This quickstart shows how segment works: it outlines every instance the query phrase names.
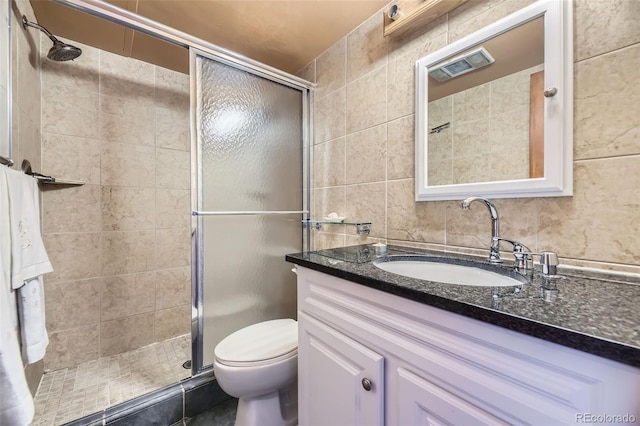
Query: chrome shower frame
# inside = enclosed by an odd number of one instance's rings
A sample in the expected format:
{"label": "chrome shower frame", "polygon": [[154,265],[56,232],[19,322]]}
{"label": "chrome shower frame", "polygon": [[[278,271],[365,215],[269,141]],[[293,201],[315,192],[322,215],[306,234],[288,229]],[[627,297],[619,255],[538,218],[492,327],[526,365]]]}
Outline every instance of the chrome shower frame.
{"label": "chrome shower frame", "polygon": [[[303,211],[303,242],[303,250],[310,250],[310,229],[304,223],[311,218],[310,213],[311,195],[310,191],[312,155],[311,148],[312,134],[311,121],[312,113],[311,90],[315,84],[272,67],[253,60],[208,42],[100,0],[51,0],[54,2],[109,21],[162,40],[171,44],[190,49],[190,61],[194,60],[194,48],[199,53],[234,67],[301,91],[303,96]],[[192,255],[192,318],[191,322],[192,340],[192,377],[207,371],[203,365],[203,328],[202,250],[202,235],[198,230],[202,230],[202,216],[192,215],[191,227]],[[195,124],[195,99],[193,95],[195,86],[195,75],[191,72],[191,153],[192,162],[191,179],[191,187],[192,209],[198,211],[198,189],[203,186],[198,182],[202,169],[197,156]]]}

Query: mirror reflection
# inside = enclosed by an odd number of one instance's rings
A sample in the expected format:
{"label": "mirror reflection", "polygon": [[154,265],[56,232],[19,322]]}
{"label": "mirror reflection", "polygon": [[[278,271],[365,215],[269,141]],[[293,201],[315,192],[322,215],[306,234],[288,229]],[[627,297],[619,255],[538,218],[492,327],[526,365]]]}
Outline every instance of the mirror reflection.
{"label": "mirror reflection", "polygon": [[428,67],[428,72],[424,74],[428,82],[427,124],[424,128],[427,142],[427,185],[431,186],[526,179],[544,177],[544,16],[540,16]]}

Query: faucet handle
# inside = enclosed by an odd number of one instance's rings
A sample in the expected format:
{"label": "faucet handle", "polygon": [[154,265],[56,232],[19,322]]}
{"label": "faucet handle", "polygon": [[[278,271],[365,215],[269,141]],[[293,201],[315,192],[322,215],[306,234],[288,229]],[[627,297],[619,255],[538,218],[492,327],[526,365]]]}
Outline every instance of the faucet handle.
{"label": "faucet handle", "polygon": [[557,271],[557,265],[559,264],[558,255],[554,252],[548,251],[544,251],[539,253],[540,259],[540,263],[542,266],[542,273],[545,275],[556,275]]}

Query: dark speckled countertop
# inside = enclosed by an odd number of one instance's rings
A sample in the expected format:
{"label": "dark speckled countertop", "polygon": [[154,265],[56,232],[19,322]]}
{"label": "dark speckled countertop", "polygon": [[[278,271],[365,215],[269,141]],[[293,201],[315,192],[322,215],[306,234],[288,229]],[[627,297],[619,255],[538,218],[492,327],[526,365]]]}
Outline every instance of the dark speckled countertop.
{"label": "dark speckled countertop", "polygon": [[[345,248],[287,255],[286,261],[376,289],[549,341],[640,368],[640,277],[618,274],[585,271],[577,269],[559,268],[557,277],[546,278],[536,271],[523,286],[495,288],[445,284],[406,277],[383,271],[372,264],[376,257],[371,246],[355,246]],[[503,273],[516,276],[512,265],[496,266],[476,257],[388,245],[387,255],[420,254],[431,255],[451,263],[477,262],[476,265],[484,269],[500,268]]]}

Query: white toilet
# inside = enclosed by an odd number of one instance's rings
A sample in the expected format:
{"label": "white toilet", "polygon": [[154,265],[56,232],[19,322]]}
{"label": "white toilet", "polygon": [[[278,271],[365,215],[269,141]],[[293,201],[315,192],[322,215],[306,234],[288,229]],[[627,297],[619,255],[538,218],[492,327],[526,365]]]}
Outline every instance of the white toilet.
{"label": "white toilet", "polygon": [[297,424],[297,365],[298,339],[297,322],[292,319],[278,319],[255,324],[234,332],[222,340],[215,348],[214,373],[218,383],[225,392],[239,399],[235,424],[237,426],[292,426]]}

